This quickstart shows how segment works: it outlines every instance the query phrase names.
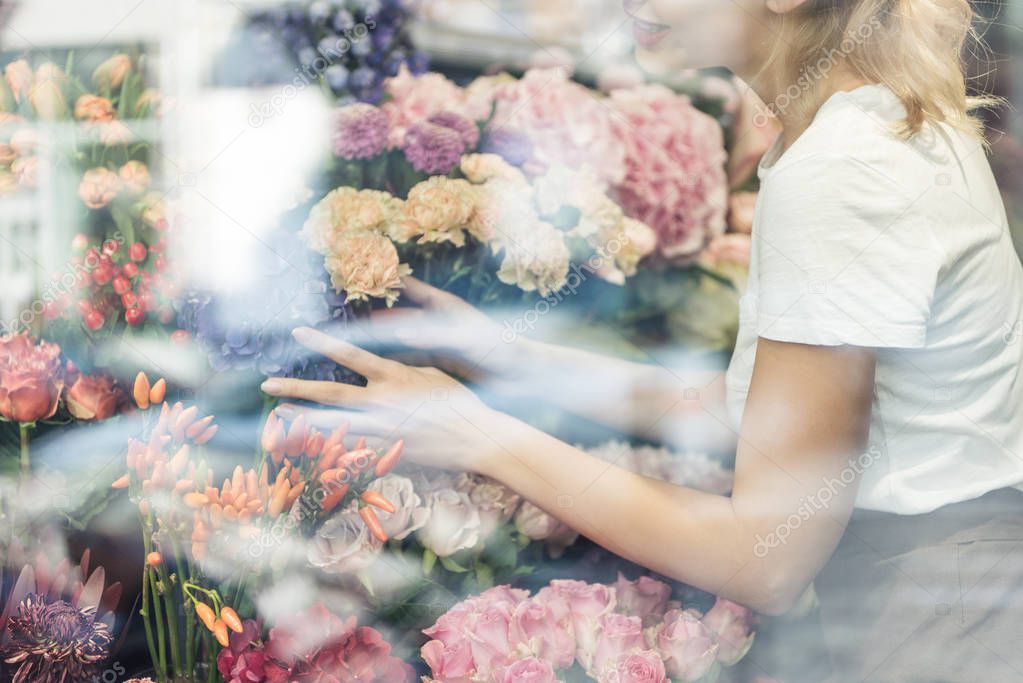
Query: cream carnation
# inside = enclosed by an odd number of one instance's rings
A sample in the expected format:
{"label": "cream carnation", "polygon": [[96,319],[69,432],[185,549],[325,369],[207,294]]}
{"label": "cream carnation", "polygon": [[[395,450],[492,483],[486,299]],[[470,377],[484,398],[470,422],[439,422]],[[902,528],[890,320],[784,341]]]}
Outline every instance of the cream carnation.
{"label": "cream carnation", "polygon": [[524,174],[517,168],[507,162],[497,154],[483,153],[485,154],[471,154],[463,156],[460,165],[460,170],[471,183],[481,184],[493,179],[501,179],[516,183],[524,184],[528,182]]}
{"label": "cream carnation", "polygon": [[550,224],[535,219],[531,222],[509,227],[500,235],[498,248],[504,250],[504,258],[497,276],[502,282],[517,286],[525,291],[536,291],[542,296],[546,296],[564,286],[569,268],[570,253],[560,232]]}
{"label": "cream carnation", "polygon": [[310,248],[325,254],[334,249],[335,242],[345,233],[367,231],[386,234],[397,241],[405,241],[401,222],[403,202],[389,193],[373,190],[359,190],[349,187],[341,187],[331,192],[312,208],[300,234]]}
{"label": "cream carnation", "polygon": [[379,233],[364,231],[343,233],[336,238],[333,249],[325,258],[325,266],[336,290],[347,294],[346,302],[374,298],[384,299],[389,307],[396,301],[403,286],[401,278],[411,272],[408,266],[400,263],[396,248],[390,239]]}

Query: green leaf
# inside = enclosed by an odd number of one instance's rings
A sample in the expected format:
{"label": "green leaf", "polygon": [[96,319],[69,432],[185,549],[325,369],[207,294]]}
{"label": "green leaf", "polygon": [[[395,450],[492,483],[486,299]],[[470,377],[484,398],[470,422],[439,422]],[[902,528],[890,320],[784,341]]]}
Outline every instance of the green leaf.
{"label": "green leaf", "polygon": [[449,557],[441,557],[439,560],[442,566],[447,570],[454,573],[465,573],[469,571],[467,568],[461,565]]}
{"label": "green leaf", "polygon": [[429,575],[435,565],[438,558],[436,554],[430,549],[426,548],[424,550],[422,562],[423,572],[425,575]]}
{"label": "green leaf", "polygon": [[478,587],[481,591],[493,587],[494,583],[494,573],[490,566],[485,563],[479,562],[474,566],[476,580]]}

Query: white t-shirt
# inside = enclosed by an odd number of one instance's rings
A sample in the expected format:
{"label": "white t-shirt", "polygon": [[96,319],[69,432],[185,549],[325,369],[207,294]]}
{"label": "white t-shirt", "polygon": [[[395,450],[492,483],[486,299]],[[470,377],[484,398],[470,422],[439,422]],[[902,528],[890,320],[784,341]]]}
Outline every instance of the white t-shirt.
{"label": "white t-shirt", "polygon": [[909,141],[894,135],[892,126],[906,117],[902,103],[886,87],[870,85],[829,98],[810,127],[781,157],[771,152],[760,169],[762,186],[755,213],[748,291],[741,300],[740,333],[727,378],[730,411],[738,426],[751,380],[757,338],[824,346],[845,345],[877,348],[877,365],[868,450],[852,467],[861,478],[856,507],[914,515],[1023,483],[1023,272],[1010,237],[1005,211],[984,150],[979,141],[946,126],[930,127]]}

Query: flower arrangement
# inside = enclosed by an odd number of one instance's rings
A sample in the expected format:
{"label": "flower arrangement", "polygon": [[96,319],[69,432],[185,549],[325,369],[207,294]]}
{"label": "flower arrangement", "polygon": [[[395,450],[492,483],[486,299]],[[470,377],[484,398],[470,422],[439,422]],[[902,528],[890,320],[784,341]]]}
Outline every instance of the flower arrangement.
{"label": "flower arrangement", "polygon": [[431,638],[421,650],[435,681],[558,681],[570,670],[585,672],[588,679],[606,682],[627,680],[642,683],[713,680],[720,666],[731,666],[743,658],[753,643],[753,614],[748,610],[720,598],[705,615],[671,600],[671,587],[647,576],[631,582],[620,575],[614,585],[556,579],[532,596],[526,591],[506,586],[495,587],[456,605],[423,632]]}
{"label": "flower arrangement", "polygon": [[224,680],[230,682],[294,681],[298,683],[312,683],[318,681],[382,681],[401,683],[415,680],[414,672],[408,664],[390,654],[391,648],[378,631],[370,627],[357,625],[357,619],[353,617],[343,620],[333,614],[322,604],[316,603],[303,611],[286,616],[270,628],[266,638],[261,638],[261,627],[254,620],[246,620],[242,625],[242,630],[230,636],[230,645],[218,655],[217,667]]}

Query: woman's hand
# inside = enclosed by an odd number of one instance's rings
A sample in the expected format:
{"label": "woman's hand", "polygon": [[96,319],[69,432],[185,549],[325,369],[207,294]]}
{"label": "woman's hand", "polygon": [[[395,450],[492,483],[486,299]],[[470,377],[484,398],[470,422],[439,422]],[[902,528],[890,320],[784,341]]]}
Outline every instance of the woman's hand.
{"label": "woman's hand", "polygon": [[404,299],[416,304],[418,308],[397,308],[377,310],[370,314],[372,337],[379,339],[395,339],[410,348],[424,353],[430,365],[435,365],[467,379],[483,381],[492,386],[521,376],[522,369],[539,361],[536,348],[529,345],[526,339],[509,334],[496,322],[463,299],[411,277],[405,277]]}
{"label": "woman's hand", "polygon": [[440,370],[430,367],[415,367],[382,358],[343,341],[309,328],[298,328],[292,333],[299,343],[366,377],[369,382],[365,388],[338,383],[272,377],[262,384],[263,391],[272,396],[315,402],[332,408],[321,410],[286,404],[277,409],[283,417],[293,418],[302,412],[313,425],[329,429],[347,422],[354,433],[385,444],[407,435],[406,457],[430,467],[476,471],[494,449],[494,443],[487,437],[504,417],[483,404],[470,390]]}

